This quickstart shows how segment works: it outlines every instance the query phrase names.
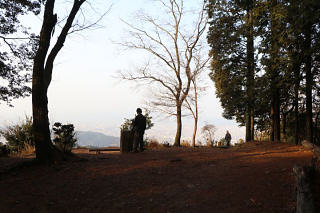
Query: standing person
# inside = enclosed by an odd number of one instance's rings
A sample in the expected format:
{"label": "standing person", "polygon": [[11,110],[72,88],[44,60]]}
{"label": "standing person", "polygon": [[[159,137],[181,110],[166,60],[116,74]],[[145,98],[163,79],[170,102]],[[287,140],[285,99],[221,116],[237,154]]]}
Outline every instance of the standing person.
{"label": "standing person", "polygon": [[231,135],[227,129],[227,131],[225,136],[225,140],[227,144],[227,148],[228,147],[230,146],[231,136]]}
{"label": "standing person", "polygon": [[142,110],[139,108],[138,107],[136,111],[137,113],[137,114],[134,120],[133,125],[134,136],[133,147],[133,152],[137,152],[137,147],[139,143],[139,148],[141,153],[143,150],[143,137],[146,127],[146,120],[145,116],[142,115]]}

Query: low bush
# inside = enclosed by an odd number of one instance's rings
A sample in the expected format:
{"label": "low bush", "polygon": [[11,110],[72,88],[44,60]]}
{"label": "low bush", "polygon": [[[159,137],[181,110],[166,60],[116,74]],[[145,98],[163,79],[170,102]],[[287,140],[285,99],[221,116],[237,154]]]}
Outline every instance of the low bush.
{"label": "low bush", "polygon": [[196,146],[199,147],[203,146],[202,142],[199,140],[198,142],[197,140]]}
{"label": "low bush", "polygon": [[286,142],[290,144],[294,144],[295,146],[295,137],[294,136],[290,136],[288,137]]}
{"label": "low bush", "polygon": [[33,151],[35,146],[34,141],[32,117],[27,117],[26,115],[26,119],[19,124],[8,126],[4,129],[0,131],[0,135],[4,137],[5,138],[7,142],[7,146],[11,151],[18,152],[24,151],[26,148],[31,151],[31,147]]}
{"label": "low bush", "polygon": [[169,142],[166,141],[162,143],[162,146],[165,147],[170,147],[170,146]]}
{"label": "low bush", "polygon": [[207,140],[205,144],[206,147],[213,147],[214,145],[214,141]]}
{"label": "low bush", "polygon": [[148,141],[146,147],[149,148],[153,149],[158,148],[160,148],[162,146],[159,142],[159,141],[155,139],[151,139],[149,140]]}
{"label": "low bush", "polygon": [[190,142],[186,140],[182,140],[182,142],[180,144],[181,147],[191,147],[191,143]]}
{"label": "low bush", "polygon": [[238,144],[244,144],[246,142],[242,139],[239,139],[238,142]]}
{"label": "low bush", "polygon": [[[124,122],[120,127],[121,130],[129,131],[133,130],[134,120],[136,119],[132,118],[134,119],[129,119],[125,118],[124,121]],[[146,109],[145,112],[144,117],[145,115],[146,121],[146,130],[147,130],[151,129],[154,125],[154,123],[152,123],[152,117],[150,115],[150,111]]]}
{"label": "low bush", "polygon": [[18,153],[18,154],[22,156],[29,155],[35,152],[35,146],[33,145],[31,145],[27,143],[25,143],[23,149],[19,150]]}
{"label": "low bush", "polygon": [[216,146],[221,147],[222,146],[226,146],[226,142],[225,138],[223,138],[218,141]]}
{"label": "low bush", "polygon": [[10,149],[5,145],[0,142],[0,157],[7,156],[8,156],[9,152],[10,154]]}
{"label": "low bush", "polygon": [[57,122],[55,124],[54,122],[53,129],[54,137],[53,141],[56,147],[65,154],[70,154],[72,150],[72,148],[76,146],[76,142],[77,140],[75,136],[74,127],[74,125],[72,124],[62,125],[61,123]]}

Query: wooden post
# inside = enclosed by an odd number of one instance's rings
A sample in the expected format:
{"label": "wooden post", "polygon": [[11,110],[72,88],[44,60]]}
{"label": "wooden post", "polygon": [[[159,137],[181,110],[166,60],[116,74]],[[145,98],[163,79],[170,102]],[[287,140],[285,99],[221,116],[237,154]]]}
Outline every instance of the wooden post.
{"label": "wooden post", "polygon": [[303,167],[299,166],[294,166],[293,170],[296,176],[296,191],[297,195],[296,212],[299,213],[316,213],[315,208],[314,201],[311,189],[311,185],[313,173],[313,168],[312,168],[308,166]]}
{"label": "wooden post", "polygon": [[127,153],[131,151],[132,151],[133,145],[133,132],[131,131],[125,130],[121,130],[120,141],[120,152],[123,153]]}
{"label": "wooden post", "polygon": [[317,146],[313,144],[306,140],[304,140],[301,144],[303,145],[302,146],[312,151],[314,155],[311,161],[311,165],[302,167],[300,166],[294,166],[293,170],[296,176],[296,181],[297,199],[296,212],[299,213],[312,213],[316,212],[314,200],[312,193],[311,186],[312,188],[312,180],[314,177],[315,171],[317,167],[318,160],[320,156],[320,147]]}

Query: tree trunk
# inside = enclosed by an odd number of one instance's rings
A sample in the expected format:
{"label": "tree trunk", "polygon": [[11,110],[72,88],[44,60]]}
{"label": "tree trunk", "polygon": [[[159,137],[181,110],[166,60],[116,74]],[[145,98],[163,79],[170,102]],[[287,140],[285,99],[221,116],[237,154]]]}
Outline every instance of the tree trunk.
{"label": "tree trunk", "polygon": [[36,79],[39,78],[37,72],[33,71],[33,75],[32,98],[33,120],[34,138],[35,142],[36,154],[36,159],[40,162],[45,163],[49,163],[53,161],[53,155],[54,149],[53,145],[51,141],[49,125],[48,113],[48,109],[47,105],[48,101],[46,92],[46,88],[40,83],[42,82]]}
{"label": "tree trunk", "polygon": [[181,134],[182,127],[181,112],[181,104],[179,104],[181,103],[177,104],[177,113],[176,117],[177,121],[177,127],[175,139],[174,146],[180,146]]}
{"label": "tree trunk", "polygon": [[[294,98],[295,116],[295,144],[298,145],[299,143],[299,96],[298,96],[299,94],[300,80],[299,81],[300,72],[299,70],[300,66],[298,66],[294,64],[293,70],[294,68],[295,81],[294,92],[295,96]],[[296,60],[296,58],[293,58],[293,60]]]}
{"label": "tree trunk", "polygon": [[251,117],[251,138],[253,142],[255,140],[254,136],[255,134],[255,133],[254,129],[255,131],[254,126],[254,112],[252,111],[254,111],[252,108]]}
{"label": "tree trunk", "polygon": [[195,147],[196,145],[196,135],[197,131],[198,117],[199,113],[198,112],[198,99],[197,82],[195,77],[192,81],[192,82],[194,86],[194,91],[195,95],[194,99],[195,105],[195,112],[193,113],[194,119],[194,128],[192,142],[192,146]]}
{"label": "tree trunk", "polygon": [[280,96],[279,98],[280,93],[278,84],[279,80],[279,67],[280,63],[279,56],[278,33],[277,34],[278,28],[278,22],[276,19],[276,11],[275,11],[278,3],[277,0],[272,0],[271,23],[271,47],[269,71],[271,72],[271,99],[272,97],[271,104],[271,113],[272,117],[271,124],[272,131],[271,136],[271,141],[280,141]]}
{"label": "tree trunk", "polygon": [[270,132],[270,141],[274,141],[274,125],[275,127],[274,122],[274,104],[273,97],[271,101],[270,117],[270,129],[271,127]]}
{"label": "tree trunk", "polygon": [[283,113],[283,133],[286,137],[286,133],[287,119],[287,113]]}
{"label": "tree trunk", "polygon": [[197,126],[198,120],[196,117],[194,120],[194,128],[193,132],[192,145],[194,148],[196,145],[195,140],[196,140]]}
{"label": "tree trunk", "polygon": [[251,140],[251,134],[252,136],[251,131],[251,118],[250,120],[251,116],[251,113],[249,113],[249,109],[247,109],[246,116],[246,125],[245,123],[246,129],[246,133],[245,138],[246,136],[246,142],[250,142]]}
{"label": "tree trunk", "polygon": [[[270,120],[271,131],[270,140],[273,141],[280,141],[280,134],[281,130],[280,125],[280,106],[279,93],[279,89],[277,88],[273,88],[271,89],[272,93],[271,107]],[[273,84],[274,87],[277,87],[276,84]],[[275,79],[274,81],[276,81]]]}
{"label": "tree trunk", "polygon": [[[319,120],[320,112],[317,112],[315,122],[315,130],[318,130],[319,128]],[[319,135],[320,135],[319,131],[316,131],[315,134],[315,139],[314,143],[318,145],[320,145],[320,140]]]}
{"label": "tree trunk", "polygon": [[283,136],[286,140],[287,138],[286,132],[287,122],[287,113],[283,113],[282,123],[283,123],[282,127],[283,131],[282,130],[283,134]]}
{"label": "tree trunk", "polygon": [[197,88],[196,88],[197,86],[194,80],[195,94],[195,111],[194,124],[194,128],[192,142],[192,146],[195,147],[196,145],[196,136],[197,132],[198,116],[198,99]]}
{"label": "tree trunk", "polygon": [[58,53],[62,48],[69,31],[72,25],[74,19],[82,4],[86,0],[81,0],[75,1],[66,22],[60,34],[56,43],[48,55],[52,35],[57,22],[57,15],[53,13],[54,11],[55,0],[47,0],[45,4],[44,15],[40,36],[39,47],[35,56],[34,61],[32,85],[33,125],[36,151],[36,160],[42,163],[50,163],[56,160],[62,160],[63,154],[53,146],[50,134],[48,112],[48,102],[47,91],[51,81],[54,60]]}
{"label": "tree trunk", "polygon": [[281,130],[280,121],[280,100],[279,96],[280,96],[279,88],[276,88],[275,96],[275,100],[274,109],[275,110],[274,117],[274,126],[275,124],[274,131],[274,136],[275,141],[280,141]]}
{"label": "tree trunk", "polygon": [[306,35],[305,44],[305,62],[306,82],[306,139],[312,143],[313,143],[313,124],[312,120],[313,116],[312,111],[312,89],[313,83],[312,66],[311,45],[311,31],[310,33],[311,28],[310,24],[308,24],[305,31],[305,37]]}
{"label": "tree trunk", "polygon": [[40,34],[40,39],[39,46],[38,50],[34,59],[33,76],[32,81],[32,99],[33,119],[34,141],[35,139],[36,157],[37,161],[44,163],[49,163],[53,161],[55,149],[51,141],[49,125],[48,112],[47,84],[45,82],[46,74],[44,69],[46,56],[50,45],[50,41],[52,32],[57,21],[57,17],[53,14],[54,4],[54,0],[48,0],[45,6],[44,19],[42,27]]}
{"label": "tree trunk", "polygon": [[250,9],[248,10],[247,11],[247,41],[246,45],[247,57],[247,86],[246,84],[247,90],[247,98],[248,98],[247,102],[246,123],[246,142],[250,141],[254,140],[253,139],[252,135],[254,134],[253,129],[253,123],[252,121],[254,109],[253,111],[254,102],[253,100],[254,92],[254,46],[253,25],[253,13],[251,9]]}

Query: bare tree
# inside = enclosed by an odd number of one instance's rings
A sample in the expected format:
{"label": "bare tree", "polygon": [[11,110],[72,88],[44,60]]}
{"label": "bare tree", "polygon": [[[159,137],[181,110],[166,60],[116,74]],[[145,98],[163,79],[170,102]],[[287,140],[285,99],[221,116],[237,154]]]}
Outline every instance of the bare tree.
{"label": "bare tree", "polygon": [[[195,143],[198,126],[199,114],[199,98],[200,94],[206,90],[206,86],[201,84],[202,86],[198,84],[201,83],[201,75],[205,67],[205,63],[199,63],[203,61],[199,59],[203,57],[198,56],[197,59],[198,62],[196,66],[196,71],[194,76],[192,80],[192,83],[190,91],[185,101],[185,102],[184,106],[190,111],[192,116],[194,120],[194,127],[192,139],[192,146],[195,147]],[[206,58],[207,62],[209,61],[209,57]]]}
{"label": "bare tree", "polygon": [[[144,13],[140,13],[137,17],[141,26],[135,25],[125,22],[129,28],[130,41],[121,43],[123,46],[134,49],[143,50],[151,54],[152,58],[145,66],[133,72],[120,73],[122,78],[128,80],[141,81],[148,84],[149,88],[153,88],[153,98],[150,102],[154,109],[176,117],[177,127],[174,145],[180,147],[180,142],[182,126],[182,106],[189,92],[192,80],[195,76],[197,72],[195,56],[202,50],[201,45],[201,39],[206,27],[208,18],[205,12],[205,1],[202,1],[202,6],[199,12],[192,11],[192,17],[190,11],[185,10],[184,5],[184,0],[157,0],[160,5],[159,10],[164,10],[161,14],[167,14],[166,20],[161,20]],[[194,21],[191,31],[187,26],[187,23],[191,23]],[[206,60],[199,62],[205,64]]]}
{"label": "bare tree", "polygon": [[193,80],[192,78],[193,91],[193,95],[189,94],[185,101],[185,106],[191,113],[194,120],[194,127],[192,141],[192,146],[195,147],[195,143],[196,135],[197,131],[199,114],[198,109],[198,91],[196,78],[194,78]]}
{"label": "bare tree", "polygon": [[215,131],[216,133],[216,127],[212,124],[205,124],[207,125],[203,126],[201,131],[204,136],[205,139],[211,143],[213,142]]}
{"label": "bare tree", "polygon": [[39,46],[34,59],[32,83],[32,97],[33,121],[34,137],[36,148],[36,157],[39,162],[45,162],[49,163],[62,157],[61,153],[53,146],[50,135],[48,112],[48,102],[47,91],[51,82],[54,60],[62,48],[68,35],[72,32],[76,32],[80,30],[87,29],[95,25],[90,24],[86,25],[75,22],[75,18],[81,7],[86,0],[73,0],[72,7],[58,36],[56,41],[50,50],[50,43],[58,22],[57,14],[54,13],[55,0],[46,0],[44,8],[44,16],[40,36]]}

